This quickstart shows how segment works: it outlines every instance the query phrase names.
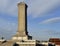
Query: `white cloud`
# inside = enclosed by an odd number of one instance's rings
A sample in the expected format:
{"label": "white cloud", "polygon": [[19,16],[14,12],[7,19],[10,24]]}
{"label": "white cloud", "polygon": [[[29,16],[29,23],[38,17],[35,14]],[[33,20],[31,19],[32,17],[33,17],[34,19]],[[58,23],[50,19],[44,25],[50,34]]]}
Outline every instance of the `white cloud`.
{"label": "white cloud", "polygon": [[60,17],[54,17],[56,18],[51,18],[43,21],[39,23],[42,24],[46,24],[51,23],[60,22]]}
{"label": "white cloud", "polygon": [[50,11],[56,7],[58,6],[56,5],[60,5],[60,0],[36,0],[34,1],[30,0],[30,4],[28,1],[29,5],[28,13],[33,15],[35,17],[42,16],[40,15],[45,14]]}
{"label": "white cloud", "polygon": [[0,0],[0,12],[12,15],[17,16],[17,4],[19,1],[23,1],[21,0]]}
{"label": "white cloud", "polygon": [[14,15],[17,16],[17,3],[22,1],[26,1],[26,2],[28,5],[28,15],[31,14],[33,14],[34,17],[36,17],[48,12],[49,11],[54,8],[58,5],[60,5],[60,0],[0,0],[0,12],[1,12]]}

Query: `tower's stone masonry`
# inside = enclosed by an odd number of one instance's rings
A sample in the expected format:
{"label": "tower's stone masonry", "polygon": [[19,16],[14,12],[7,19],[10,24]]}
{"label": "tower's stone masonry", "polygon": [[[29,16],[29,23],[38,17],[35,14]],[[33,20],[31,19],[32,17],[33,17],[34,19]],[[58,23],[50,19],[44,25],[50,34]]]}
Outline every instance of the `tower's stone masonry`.
{"label": "tower's stone masonry", "polygon": [[15,36],[11,39],[16,40],[25,40],[32,39],[32,37],[28,35],[27,28],[27,8],[28,6],[23,2],[19,3],[18,4],[18,30],[16,34],[17,35],[13,35]]}

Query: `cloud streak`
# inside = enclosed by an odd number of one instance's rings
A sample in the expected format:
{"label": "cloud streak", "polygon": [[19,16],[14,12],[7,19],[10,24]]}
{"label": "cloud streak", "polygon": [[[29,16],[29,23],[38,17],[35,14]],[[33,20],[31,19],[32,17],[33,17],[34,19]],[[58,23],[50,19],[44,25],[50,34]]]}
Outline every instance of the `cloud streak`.
{"label": "cloud streak", "polygon": [[51,18],[43,21],[41,22],[40,23],[40,24],[44,24],[53,23],[60,22],[60,17],[54,17],[56,18]]}
{"label": "cloud streak", "polygon": [[0,12],[12,15],[17,16],[17,3],[20,1],[24,1],[22,0],[12,0],[14,1],[10,0],[0,0]]}
{"label": "cloud streak", "polygon": [[36,1],[32,1],[28,2],[29,6],[28,10],[29,8],[28,12],[30,15],[31,13],[33,17],[38,17],[43,15],[51,11],[59,5],[60,5],[60,0],[34,0]]}

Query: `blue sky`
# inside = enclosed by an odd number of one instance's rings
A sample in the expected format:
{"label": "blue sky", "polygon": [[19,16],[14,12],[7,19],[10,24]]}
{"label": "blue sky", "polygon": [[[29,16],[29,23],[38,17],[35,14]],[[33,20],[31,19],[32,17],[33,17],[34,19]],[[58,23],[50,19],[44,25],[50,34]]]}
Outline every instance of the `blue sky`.
{"label": "blue sky", "polygon": [[28,29],[27,29],[29,33],[29,35],[33,36],[33,39],[42,40],[48,40],[50,38],[55,38],[53,37],[58,38],[60,38],[60,0],[0,0],[0,37],[2,37],[2,36],[6,38],[7,39],[11,38],[16,32],[18,27],[18,20],[17,22],[18,18],[18,12],[17,3],[23,1],[28,5],[28,11],[27,12],[28,20],[27,24],[28,22],[27,26],[28,24]]}

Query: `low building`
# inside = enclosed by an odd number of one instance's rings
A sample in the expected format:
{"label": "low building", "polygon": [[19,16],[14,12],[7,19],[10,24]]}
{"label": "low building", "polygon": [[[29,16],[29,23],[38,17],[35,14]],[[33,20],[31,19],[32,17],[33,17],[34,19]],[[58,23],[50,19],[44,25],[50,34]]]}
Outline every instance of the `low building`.
{"label": "low building", "polygon": [[60,46],[60,39],[58,38],[51,38],[50,37],[49,42],[55,43],[57,45],[55,46]]}

